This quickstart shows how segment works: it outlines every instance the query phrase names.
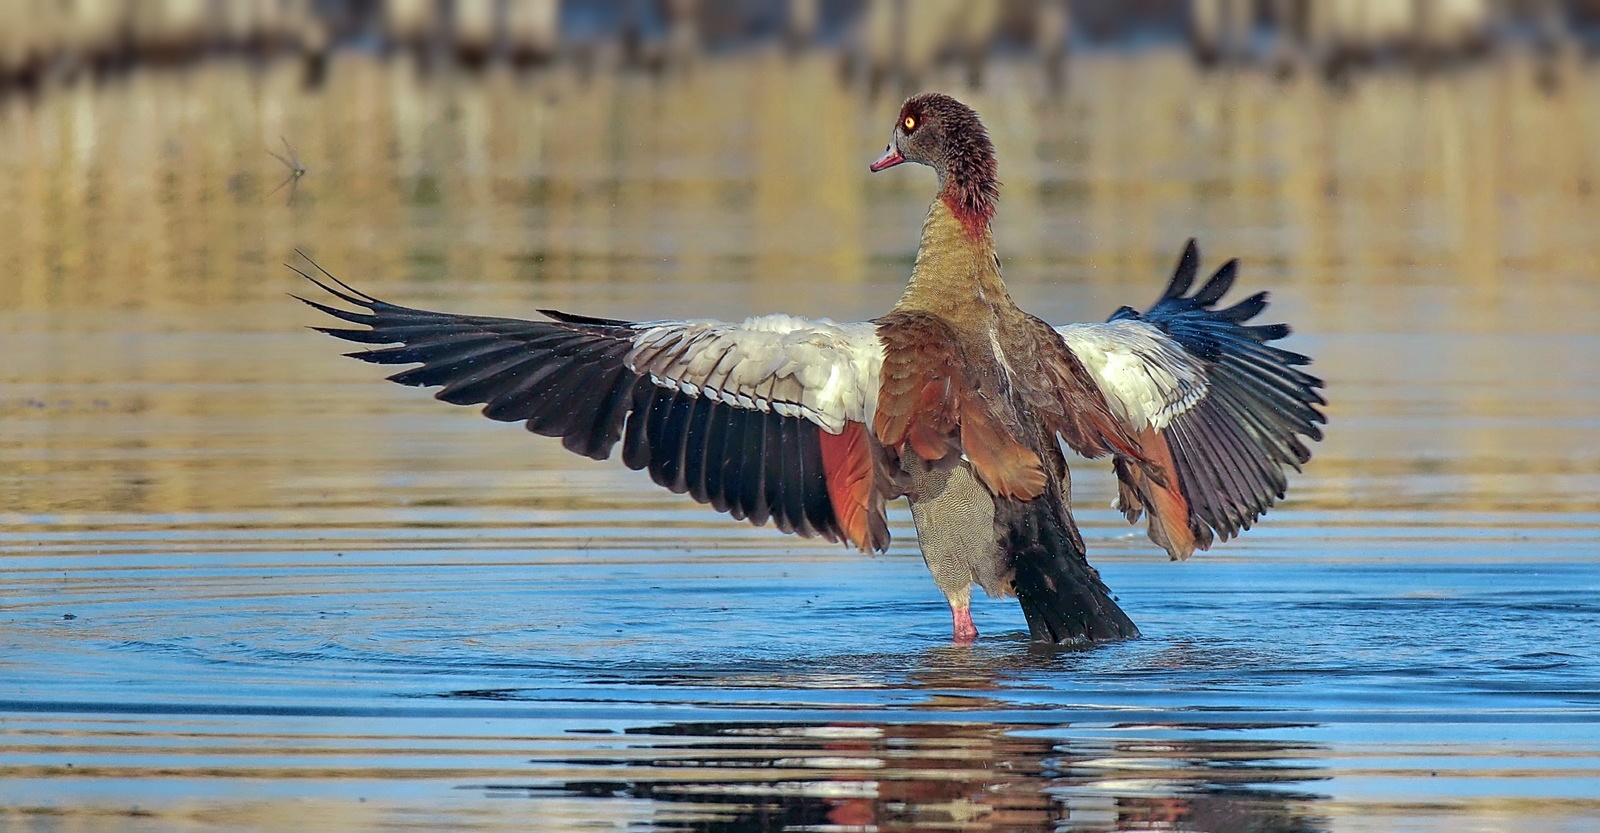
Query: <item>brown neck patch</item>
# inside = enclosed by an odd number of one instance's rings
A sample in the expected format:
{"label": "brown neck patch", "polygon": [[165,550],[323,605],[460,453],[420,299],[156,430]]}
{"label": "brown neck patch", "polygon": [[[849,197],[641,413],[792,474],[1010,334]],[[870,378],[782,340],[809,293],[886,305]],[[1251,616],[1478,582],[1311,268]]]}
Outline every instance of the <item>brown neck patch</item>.
{"label": "brown neck patch", "polygon": [[992,197],[986,202],[974,202],[971,195],[946,187],[939,195],[949,208],[954,216],[960,221],[970,237],[975,240],[980,240],[988,230],[995,209]]}
{"label": "brown neck patch", "polygon": [[941,126],[945,145],[938,167],[943,184],[939,196],[975,239],[981,237],[986,230],[994,214],[998,197],[997,165],[994,146],[976,113],[968,107],[947,97],[940,96],[927,102],[927,109],[936,112]]}

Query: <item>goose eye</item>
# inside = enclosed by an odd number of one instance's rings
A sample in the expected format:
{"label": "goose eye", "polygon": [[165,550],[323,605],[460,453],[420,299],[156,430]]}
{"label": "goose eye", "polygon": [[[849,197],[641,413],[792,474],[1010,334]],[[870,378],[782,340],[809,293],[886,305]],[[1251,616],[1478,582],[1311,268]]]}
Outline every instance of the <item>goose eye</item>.
{"label": "goose eye", "polygon": [[912,116],[906,116],[903,122],[904,130],[909,133],[915,129],[918,123],[916,118]]}

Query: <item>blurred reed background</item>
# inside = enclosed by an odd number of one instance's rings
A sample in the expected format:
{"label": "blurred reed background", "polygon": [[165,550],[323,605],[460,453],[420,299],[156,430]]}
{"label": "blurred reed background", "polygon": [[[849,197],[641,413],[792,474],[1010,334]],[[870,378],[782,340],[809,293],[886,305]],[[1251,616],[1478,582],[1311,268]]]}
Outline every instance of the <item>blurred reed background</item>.
{"label": "blurred reed background", "polygon": [[500,62],[524,68],[564,59],[588,66],[683,67],[701,55],[780,41],[793,51],[819,46],[839,51],[842,71],[875,87],[888,82],[914,88],[929,69],[947,61],[963,65],[969,85],[980,85],[985,64],[994,54],[1025,54],[1041,62],[1053,84],[1063,82],[1069,51],[1101,45],[1185,39],[1196,59],[1205,64],[1255,64],[1282,74],[1313,67],[1336,79],[1365,64],[1398,62],[1425,69],[1483,56],[1510,45],[1530,46],[1546,58],[1545,83],[1554,82],[1561,62],[1593,40],[1600,17],[1598,0],[1001,0],[572,0],[17,0],[0,6],[0,86],[32,89],[87,73],[103,76],[136,66],[185,64],[221,55],[300,55],[315,82],[330,52],[342,49],[411,53],[430,66],[447,62],[476,68]]}

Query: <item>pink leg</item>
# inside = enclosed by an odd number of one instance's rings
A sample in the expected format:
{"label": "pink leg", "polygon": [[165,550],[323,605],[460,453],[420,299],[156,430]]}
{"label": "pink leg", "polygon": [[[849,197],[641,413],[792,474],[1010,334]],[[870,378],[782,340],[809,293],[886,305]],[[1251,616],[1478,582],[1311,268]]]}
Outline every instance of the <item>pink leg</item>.
{"label": "pink leg", "polygon": [[960,607],[952,606],[953,640],[956,644],[964,645],[969,644],[978,636],[978,632],[971,619],[969,607],[964,605]]}

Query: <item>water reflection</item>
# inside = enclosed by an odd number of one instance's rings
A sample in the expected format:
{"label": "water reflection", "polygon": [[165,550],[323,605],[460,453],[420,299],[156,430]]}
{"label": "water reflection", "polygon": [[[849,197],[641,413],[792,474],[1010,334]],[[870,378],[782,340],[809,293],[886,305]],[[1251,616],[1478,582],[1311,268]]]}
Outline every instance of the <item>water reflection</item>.
{"label": "water reflection", "polygon": [[[842,722],[834,723],[679,723],[629,729],[612,749],[578,758],[536,757],[530,762],[539,775],[527,782],[466,786],[494,796],[623,798],[650,803],[654,829],[713,831],[821,830],[827,829],[1093,831],[1131,830],[1240,831],[1311,831],[1328,829],[1316,814],[1315,783],[1329,776],[1307,760],[1320,754],[1317,746],[1256,740],[1117,737],[1122,733],[1185,728],[1112,725],[1103,729],[1104,738],[1062,737],[1071,727],[954,722],[901,724]],[[1262,727],[1234,726],[1245,736]]]}
{"label": "water reflection", "polygon": [[[1047,703],[1034,706],[1042,722],[1024,723],[973,719],[980,714],[1031,709],[1016,696],[1031,674],[1067,680],[1090,650],[1034,649],[1020,639],[991,640],[973,647],[928,647],[911,661],[887,655],[812,659],[804,675],[776,667],[663,672],[633,669],[622,680],[596,675],[594,684],[626,683],[636,689],[682,686],[712,690],[840,689],[870,681],[907,701],[908,715],[947,714],[950,719],[931,722],[826,721],[725,722],[697,721],[569,732],[596,738],[595,748],[544,752],[531,759],[532,779],[467,786],[490,797],[636,801],[649,808],[651,829],[713,831],[822,830],[1070,830],[1319,831],[1314,783],[1332,777],[1315,762],[1330,752],[1311,742],[1272,739],[1275,730],[1315,730],[1314,724],[1097,721],[1087,726],[1049,722]],[[542,702],[549,692],[534,688],[453,691],[445,699]],[[871,669],[869,677],[854,680],[830,667]],[[891,681],[884,670],[909,665]],[[628,814],[609,806],[607,815]]]}

